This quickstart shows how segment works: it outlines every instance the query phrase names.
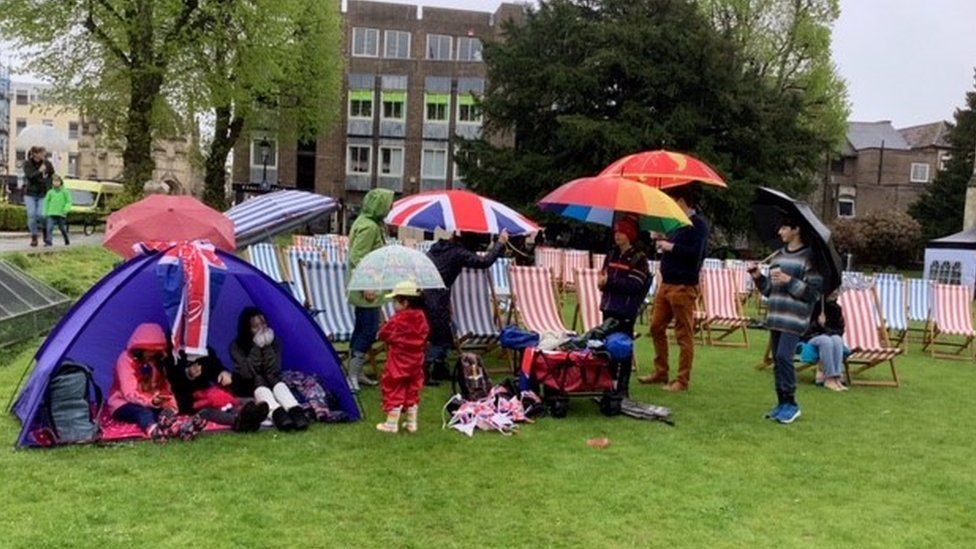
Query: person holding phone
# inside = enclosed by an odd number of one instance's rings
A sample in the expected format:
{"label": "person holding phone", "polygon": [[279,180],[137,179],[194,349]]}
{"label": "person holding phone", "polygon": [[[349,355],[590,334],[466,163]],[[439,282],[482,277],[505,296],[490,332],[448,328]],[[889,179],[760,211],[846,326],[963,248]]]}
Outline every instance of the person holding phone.
{"label": "person holding phone", "polygon": [[45,230],[44,206],[46,194],[52,186],[52,179],[55,173],[52,163],[46,159],[46,148],[38,146],[30,147],[27,158],[23,164],[24,177],[26,181],[24,201],[27,217],[28,228],[31,236],[30,246],[34,247],[38,246],[38,230]]}
{"label": "person holding phone", "polygon": [[795,399],[796,377],[793,360],[800,338],[807,332],[814,305],[820,297],[822,278],[816,269],[814,257],[803,236],[803,230],[799,221],[789,216],[784,216],[779,224],[778,234],[785,245],[775,255],[767,276],[763,275],[756,264],[749,266],[749,272],[761,293],[768,298],[768,312],[766,324],[770,331],[770,345],[774,359],[775,386],[778,403],[765,417],[783,424],[793,423],[801,414],[801,410]]}

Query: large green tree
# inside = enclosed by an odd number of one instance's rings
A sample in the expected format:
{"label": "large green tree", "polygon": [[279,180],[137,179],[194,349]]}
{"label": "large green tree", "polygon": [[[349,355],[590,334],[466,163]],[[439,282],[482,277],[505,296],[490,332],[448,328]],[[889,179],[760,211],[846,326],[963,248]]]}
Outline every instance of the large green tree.
{"label": "large green tree", "polygon": [[[808,108],[803,94],[771,86],[769,76],[760,71],[740,41],[716,28],[709,15],[687,0],[551,0],[541,2],[521,24],[506,24],[504,41],[485,45],[489,84],[482,102],[486,120],[486,139],[465,144],[457,159],[472,187],[514,204],[527,205],[562,182],[599,171],[617,157],[640,150],[664,148],[693,153],[719,169],[729,183],[729,189],[709,194],[709,216],[729,233],[744,233],[751,225],[750,204],[756,184],[770,185],[801,195],[809,191],[824,151],[824,140],[802,117]],[[514,147],[502,146],[504,137],[514,140]]]}
{"label": "large green tree", "polygon": [[938,172],[933,182],[910,208],[909,212],[922,226],[923,238],[928,239],[940,237],[962,230],[967,185],[973,176],[974,160],[976,153],[976,91],[971,91],[966,94],[966,107],[955,111],[955,121],[946,138],[953,149],[945,170]]}

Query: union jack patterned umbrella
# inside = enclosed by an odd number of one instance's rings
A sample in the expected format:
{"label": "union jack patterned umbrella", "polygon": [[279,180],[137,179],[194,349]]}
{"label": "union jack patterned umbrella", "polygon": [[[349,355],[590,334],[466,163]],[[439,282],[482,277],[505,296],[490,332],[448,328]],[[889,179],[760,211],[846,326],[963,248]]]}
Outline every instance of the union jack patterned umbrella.
{"label": "union jack patterned umbrella", "polygon": [[504,229],[514,236],[538,232],[540,229],[534,222],[507,206],[469,191],[459,190],[427,192],[409,196],[395,202],[385,220],[388,225],[405,226],[432,232],[438,229],[444,230],[490,234],[498,234]]}

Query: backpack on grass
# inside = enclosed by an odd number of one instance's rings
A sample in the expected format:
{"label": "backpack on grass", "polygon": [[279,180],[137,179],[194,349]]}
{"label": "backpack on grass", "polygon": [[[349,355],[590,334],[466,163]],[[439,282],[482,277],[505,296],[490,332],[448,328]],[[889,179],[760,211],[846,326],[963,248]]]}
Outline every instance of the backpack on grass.
{"label": "backpack on grass", "polygon": [[51,376],[47,390],[46,407],[46,415],[47,425],[50,430],[51,444],[66,444],[92,441],[97,439],[100,431],[98,421],[103,402],[102,392],[94,381],[91,367],[71,361],[65,361],[55,369]]}
{"label": "backpack on grass", "polygon": [[452,380],[452,389],[455,394],[460,394],[465,401],[479,400],[488,396],[492,388],[492,383],[480,355],[472,353],[462,353],[455,365]]}

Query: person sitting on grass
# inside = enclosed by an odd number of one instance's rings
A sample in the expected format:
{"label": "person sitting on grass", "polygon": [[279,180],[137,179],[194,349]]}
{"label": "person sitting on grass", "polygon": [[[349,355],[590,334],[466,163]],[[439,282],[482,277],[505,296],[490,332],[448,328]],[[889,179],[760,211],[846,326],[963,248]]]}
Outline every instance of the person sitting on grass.
{"label": "person sitting on grass", "polygon": [[143,323],[136,328],[130,338],[126,348],[120,355],[117,361],[112,385],[107,405],[112,418],[120,422],[138,425],[147,436],[158,442],[163,442],[176,435],[185,440],[192,439],[205,425],[205,420],[198,416],[189,421],[177,423],[177,404],[164,372],[167,359],[168,342],[162,327],[153,323]]}
{"label": "person sitting on grass", "polygon": [[170,383],[180,412],[189,415],[197,413],[206,420],[221,425],[230,426],[234,431],[243,432],[257,431],[269,413],[268,403],[248,402],[242,405],[230,390],[235,376],[224,368],[213,349],[208,349],[208,355],[200,357],[189,357],[182,351],[179,361],[171,361],[167,366],[167,376]]}
{"label": "person sitting on grass", "polygon": [[387,415],[386,421],[377,425],[378,430],[390,433],[398,432],[401,414],[405,410],[406,418],[404,428],[409,433],[416,432],[418,427],[417,418],[420,395],[425,379],[425,353],[429,330],[419,289],[414,282],[400,282],[386,298],[394,300],[395,314],[383,325],[378,336],[388,347],[386,366],[381,380],[383,408]]}
{"label": "person sitting on grass", "polygon": [[845,347],[843,336],[845,328],[841,307],[837,302],[838,292],[836,291],[825,299],[819,300],[815,303],[809,327],[803,339],[805,343],[817,348],[819,356],[819,364],[816,376],[817,384],[833,391],[841,392],[849,390],[842,382]]}
{"label": "person sitting on grass", "polygon": [[770,344],[774,359],[775,386],[779,403],[765,417],[784,424],[793,423],[802,413],[795,399],[796,379],[793,361],[800,338],[807,331],[814,304],[819,298],[823,280],[815,267],[813,254],[803,238],[800,221],[784,215],[777,232],[785,246],[778,251],[770,268],[768,277],[762,274],[757,265],[750,265],[749,271],[761,293],[768,297],[768,312],[766,324],[770,331]]}
{"label": "person sitting on grass", "polygon": [[67,217],[72,207],[72,200],[70,192],[64,188],[62,178],[55,174],[52,178],[52,188],[46,193],[44,204],[44,212],[46,219],[46,229],[44,237],[45,246],[52,246],[55,226],[60,230],[65,245],[70,245]]}
{"label": "person sitting on grass", "polygon": [[248,307],[243,310],[239,318],[237,338],[231,346],[231,355],[235,364],[236,379],[235,392],[238,396],[247,397],[252,396],[259,403],[265,403],[269,408],[272,420],[276,428],[282,431],[304,430],[310,425],[307,417],[291,391],[283,381],[282,370],[282,355],[281,346],[263,313],[258,308]]}

